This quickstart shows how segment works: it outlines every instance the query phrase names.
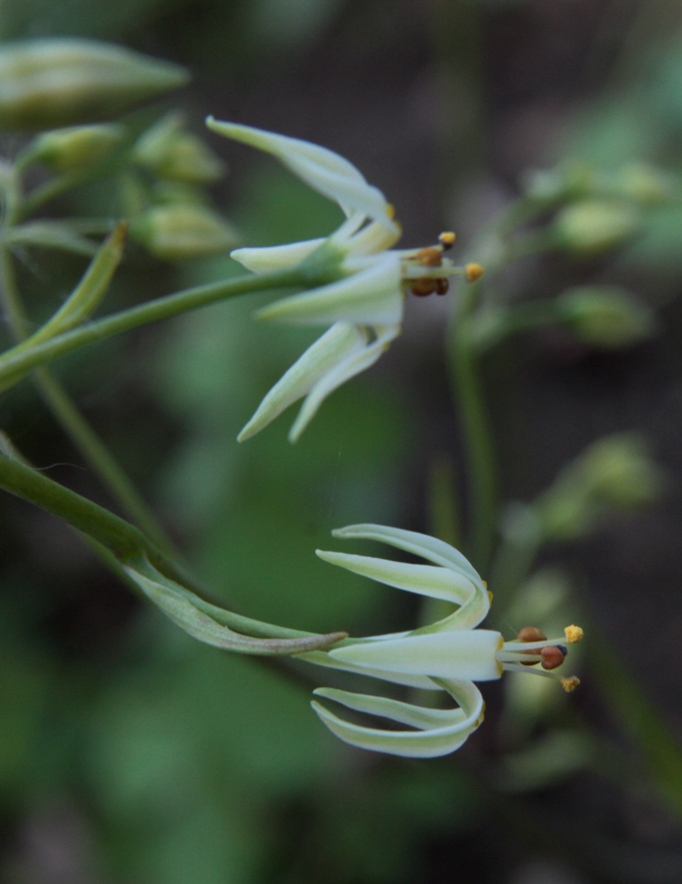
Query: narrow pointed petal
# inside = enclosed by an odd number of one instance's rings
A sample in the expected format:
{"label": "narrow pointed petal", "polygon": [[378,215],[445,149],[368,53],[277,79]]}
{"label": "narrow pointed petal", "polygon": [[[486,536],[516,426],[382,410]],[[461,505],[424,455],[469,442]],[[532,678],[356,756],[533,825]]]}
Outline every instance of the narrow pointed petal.
{"label": "narrow pointed petal", "polygon": [[372,366],[387,349],[391,341],[400,334],[400,326],[395,326],[382,330],[376,340],[362,349],[350,352],[347,356],[323,376],[315,385],[306,398],[289,434],[289,439],[292,443],[296,442],[325,399],[336,389],[348,380]]}
{"label": "narrow pointed petal", "polygon": [[438,566],[410,564],[377,558],[328,551],[316,550],[316,554],[325,561],[393,587],[429,597],[441,599],[461,605],[469,600],[475,593],[475,588],[471,580],[452,570]]}
{"label": "narrow pointed petal", "polygon": [[300,263],[325,242],[324,237],[310,240],[275,246],[256,248],[240,248],[231,252],[230,256],[249,270],[255,273],[260,273],[290,268]]}
{"label": "narrow pointed petal", "polygon": [[398,227],[393,221],[391,208],[380,191],[367,183],[360,171],[348,161],[332,151],[305,141],[246,126],[225,122],[220,122],[210,117],[206,120],[208,127],[219,134],[250,145],[273,155],[312,188],[340,204],[346,215],[350,217],[352,213],[361,211],[365,216],[380,221],[390,228]]}
{"label": "narrow pointed petal", "polygon": [[371,641],[348,645],[328,652],[332,658],[348,663],[402,673],[449,679],[480,681],[499,679],[502,673],[502,666],[497,662],[495,654],[502,647],[503,641],[499,631],[475,630],[440,632],[422,635],[409,635],[403,638]]}
{"label": "narrow pointed petal", "polygon": [[348,539],[365,539],[379,541],[422,557],[438,565],[456,570],[468,577],[476,584],[482,586],[482,578],[462,553],[445,542],[421,533],[372,524],[359,524],[333,530],[333,537]]}
{"label": "narrow pointed petal", "polygon": [[434,757],[447,754],[457,749],[480,724],[483,712],[483,702],[479,691],[471,682],[440,682],[440,684],[460,705],[461,709],[449,710],[423,710],[418,707],[406,708],[408,704],[365,695],[355,695],[341,691],[321,689],[315,692],[319,696],[332,700],[348,708],[373,715],[385,717],[398,723],[412,725],[420,730],[386,730],[348,723],[315,701],[311,701],[313,708],[326,726],[343,741],[360,748],[406,757]]}
{"label": "narrow pointed petal", "polygon": [[400,258],[397,253],[388,252],[371,261],[366,268],[337,281],[310,291],[277,300],[256,314],[260,318],[309,325],[326,325],[332,322],[343,321],[368,325],[395,325],[401,323],[404,301],[401,280]]}
{"label": "narrow pointed petal", "polygon": [[[439,688],[434,681],[424,675],[411,675],[391,672],[384,670],[358,666],[331,658],[326,651],[312,651],[301,653],[297,658],[313,664],[337,670],[361,675],[382,681],[422,690],[438,690]],[[395,635],[400,638],[407,633]]]}
{"label": "narrow pointed petal", "polygon": [[251,419],[239,434],[238,441],[243,441],[259,432],[279,415],[290,405],[307,394],[320,380],[340,363],[344,364],[348,357],[364,352],[367,342],[367,335],[363,330],[351,325],[339,322],[334,325],[311,346],[303,354],[275,385],[265,397]]}

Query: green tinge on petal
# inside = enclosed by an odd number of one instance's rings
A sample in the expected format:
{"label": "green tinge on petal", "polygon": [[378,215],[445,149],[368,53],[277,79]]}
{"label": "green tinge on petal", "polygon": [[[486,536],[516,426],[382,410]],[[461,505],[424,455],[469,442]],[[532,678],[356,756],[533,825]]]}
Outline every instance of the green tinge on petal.
{"label": "green tinge on petal", "polygon": [[393,587],[413,592],[420,595],[441,599],[461,605],[467,602],[475,593],[475,587],[470,579],[453,570],[437,566],[411,564],[371,557],[326,551],[316,550],[316,554],[325,561]]}
{"label": "green tinge on petal", "polygon": [[391,700],[365,695],[356,695],[342,691],[326,689],[318,689],[315,694],[334,701],[353,710],[387,718],[401,724],[407,724],[420,729],[411,731],[387,730],[348,723],[331,712],[317,702],[312,701],[313,709],[327,727],[343,741],[360,748],[406,757],[434,757],[447,754],[458,749],[481,722],[483,709],[483,701],[479,691],[472,683],[452,681],[438,684],[444,689],[459,703],[461,708],[453,710],[428,710]]}
{"label": "green tinge on petal", "polygon": [[150,565],[145,565],[145,574],[138,567],[124,566],[125,571],[131,579],[145,594],[154,603],[177,625],[195,639],[218,648],[247,654],[268,655],[290,655],[325,647],[343,637],[343,633],[295,638],[256,638],[236,632],[209,616],[200,609],[201,600],[188,590],[157,572]]}
{"label": "green tinge on petal", "polygon": [[391,210],[383,195],[378,189],[368,184],[358,169],[345,159],[332,151],[305,141],[246,126],[220,121],[208,116],[206,123],[208,127],[217,133],[272,154],[312,188],[340,204],[347,216],[358,211],[373,219],[382,221],[388,228],[398,227],[391,219]]}
{"label": "green tinge on petal", "polygon": [[314,386],[306,398],[288,436],[290,442],[296,442],[323,402],[332,392],[348,380],[372,366],[386,350],[389,344],[400,332],[400,326],[393,326],[382,330],[376,340],[361,350],[351,352],[341,361],[323,376]]}
{"label": "green tinge on petal", "polygon": [[343,662],[401,673],[422,675],[447,679],[482,681],[499,679],[503,669],[498,663],[495,655],[503,643],[499,631],[473,630],[440,632],[427,634],[411,634],[405,637],[385,640],[379,639],[345,646],[329,652],[330,656]]}
{"label": "green tinge on petal", "polygon": [[349,357],[363,352],[367,343],[367,335],[364,331],[346,323],[339,322],[334,325],[311,346],[303,354],[275,385],[265,397],[251,419],[239,434],[238,441],[242,441],[256,434],[282,413],[287,407],[310,392],[317,382]]}
{"label": "green tinge on petal", "polygon": [[323,237],[311,240],[303,241],[276,246],[256,248],[240,248],[231,252],[230,256],[249,270],[255,273],[260,273],[290,268],[295,266],[304,260],[326,241]]}
{"label": "green tinge on petal", "polygon": [[462,553],[445,542],[421,533],[373,524],[358,524],[334,530],[331,534],[335,537],[346,539],[365,539],[379,541],[419,556],[444,567],[453,569],[469,578],[474,584],[483,586],[481,577]]}
{"label": "green tinge on petal", "polygon": [[300,659],[313,664],[337,670],[361,675],[382,681],[422,690],[439,690],[434,680],[422,675],[410,675],[391,672],[384,670],[357,666],[331,658],[326,651],[310,651],[296,656]]}
{"label": "green tinge on petal", "polygon": [[377,325],[396,325],[401,322],[404,302],[401,281],[400,259],[398,253],[385,253],[370,262],[365,269],[337,281],[313,290],[278,300],[257,313],[258,318],[308,325],[326,325],[333,322],[342,321],[372,326]]}

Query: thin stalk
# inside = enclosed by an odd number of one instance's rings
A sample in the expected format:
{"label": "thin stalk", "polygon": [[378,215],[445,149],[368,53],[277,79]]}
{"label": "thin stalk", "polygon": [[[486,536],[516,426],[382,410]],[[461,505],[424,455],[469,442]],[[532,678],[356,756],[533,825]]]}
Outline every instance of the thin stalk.
{"label": "thin stalk", "polygon": [[[40,368],[33,374],[32,379],[43,401],[77,449],[127,515],[157,545],[170,555],[174,555],[172,544],[150,509],[101,439],[80,412],[62,386],[46,368]],[[28,324],[19,295],[11,255],[8,249],[0,247],[0,287],[10,328],[15,338],[20,341],[28,334]]]}
{"label": "thin stalk", "polygon": [[315,285],[315,280],[296,269],[234,278],[181,291],[114,314],[53,338],[24,352],[6,351],[0,358],[0,389],[6,388],[21,379],[26,373],[48,361],[83,346],[129,330],[229,298],[244,294],[276,288]]}
{"label": "thin stalk", "polygon": [[477,295],[474,284],[464,291],[452,329],[449,350],[451,373],[463,435],[467,467],[468,496],[471,513],[470,548],[471,557],[479,570],[486,571],[490,560],[494,540],[497,515],[497,478],[489,417],[486,410],[480,381],[476,354],[471,335],[471,314],[475,306]]}

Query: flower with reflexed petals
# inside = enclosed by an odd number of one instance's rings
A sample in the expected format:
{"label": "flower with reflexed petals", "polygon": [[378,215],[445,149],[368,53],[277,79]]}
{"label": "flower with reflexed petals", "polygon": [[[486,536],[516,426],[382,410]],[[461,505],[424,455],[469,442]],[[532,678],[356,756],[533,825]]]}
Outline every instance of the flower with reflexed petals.
{"label": "flower with reflexed petals", "polygon": [[259,312],[258,317],[303,325],[331,326],[326,333],[310,347],[269,392],[237,438],[242,441],[258,433],[295,401],[306,398],[288,437],[295,442],[327,396],[346,381],[374,364],[400,332],[406,291],[412,291],[415,295],[446,294],[449,276],[461,275],[472,281],[482,272],[478,265],[455,267],[442,253],[454,243],[454,233],[443,234],[438,245],[429,248],[405,251],[390,250],[402,232],[393,217],[393,208],[377,188],[369,184],[351,163],[328,149],[304,141],[236,124],[216,121],[210,116],[206,123],[213,131],[270,153],[312,188],[340,205],[347,220],[329,237],[264,248],[244,248],[233,251],[231,256],[255,273],[299,267],[322,270],[330,281],[308,291],[280,299]]}
{"label": "flower with reflexed petals", "polygon": [[[452,546],[423,534],[375,525],[355,525],[332,532],[337,538],[378,540],[426,559],[431,564],[411,564],[369,557],[317,550],[317,555],[326,561],[390,586],[459,605],[456,611],[440,621],[412,631],[360,639],[345,639],[328,652],[313,652],[301,656],[312,662],[416,688],[440,689],[448,693],[458,705],[455,709],[426,708],[392,699],[325,688],[316,689],[315,696],[333,701],[351,710],[386,719],[409,728],[388,729],[345,721],[314,700],[312,706],[321,719],[337,737],[355,746],[401,756],[432,757],[446,754],[460,747],[483,720],[484,702],[474,682],[499,679],[504,671],[524,671],[558,679],[554,671],[564,662],[568,645],[581,640],[583,631],[577,626],[566,627],[564,637],[548,639],[536,627],[524,627],[514,640],[505,642],[500,632],[476,628],[488,613],[491,599],[485,584],[467,559]],[[560,678],[564,690],[571,692],[579,682],[576,677]]]}

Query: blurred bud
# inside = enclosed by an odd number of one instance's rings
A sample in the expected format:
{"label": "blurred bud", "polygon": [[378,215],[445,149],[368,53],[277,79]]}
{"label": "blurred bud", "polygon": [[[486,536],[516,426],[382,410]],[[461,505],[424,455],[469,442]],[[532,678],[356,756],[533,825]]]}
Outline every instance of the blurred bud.
{"label": "blurred bud", "polygon": [[632,345],[652,337],[656,330],[655,314],[649,306],[632,292],[616,286],[586,286],[569,289],[557,298],[555,303],[559,320],[567,324],[580,341],[597,348],[606,349],[616,349]]}
{"label": "blurred bud", "polygon": [[610,510],[632,511],[653,503],[660,496],[663,482],[662,470],[652,460],[644,440],[636,433],[623,433],[602,438],[587,448],[585,452],[561,471],[554,483],[535,503],[535,511],[540,521],[545,537],[557,540],[571,540],[584,536],[596,527],[599,520]]}
{"label": "blurred bud", "polygon": [[133,158],[141,166],[148,169],[157,176],[191,183],[210,184],[220,179],[225,174],[225,165],[198,136],[184,130],[182,114],[172,113],[164,117],[139,138],[133,149]]}
{"label": "blurred bud", "polygon": [[639,215],[633,206],[623,202],[600,200],[581,200],[559,211],[554,223],[553,230],[556,245],[576,255],[586,257],[600,254],[620,246],[629,239],[639,230]]}
{"label": "blurred bud", "polygon": [[651,457],[644,439],[634,433],[624,433],[601,439],[589,447],[582,458],[582,468],[586,483],[594,497],[608,506],[623,509],[635,509],[652,503],[659,497],[662,487],[662,473]]}
{"label": "blurred bud", "polygon": [[42,129],[94,121],[111,116],[138,102],[184,85],[190,78],[184,69],[174,64],[157,60],[118,46],[102,42],[72,38],[50,38],[6,44],[0,48],[0,127],[17,129]]}
{"label": "blurred bud", "polygon": [[680,182],[677,177],[644,163],[633,163],[622,168],[615,175],[614,190],[617,195],[629,199],[642,206],[656,206],[680,196]]}
{"label": "blurred bud", "polygon": [[526,174],[522,182],[526,194],[539,202],[551,204],[561,201],[578,197],[589,193],[593,183],[593,172],[591,168],[581,163],[572,163],[549,170],[532,170]]}
{"label": "blurred bud", "polygon": [[178,261],[206,257],[226,251],[234,247],[237,242],[237,236],[232,226],[216,213],[203,206],[187,203],[172,203],[151,208],[131,223],[131,237],[137,240],[153,255],[161,260]]}
{"label": "blurred bud", "polygon": [[124,130],[119,124],[94,124],[84,126],[70,127],[52,130],[39,135],[27,149],[27,154],[31,159],[40,161],[56,172],[65,173],[86,167],[104,158],[116,148],[121,142]]}

